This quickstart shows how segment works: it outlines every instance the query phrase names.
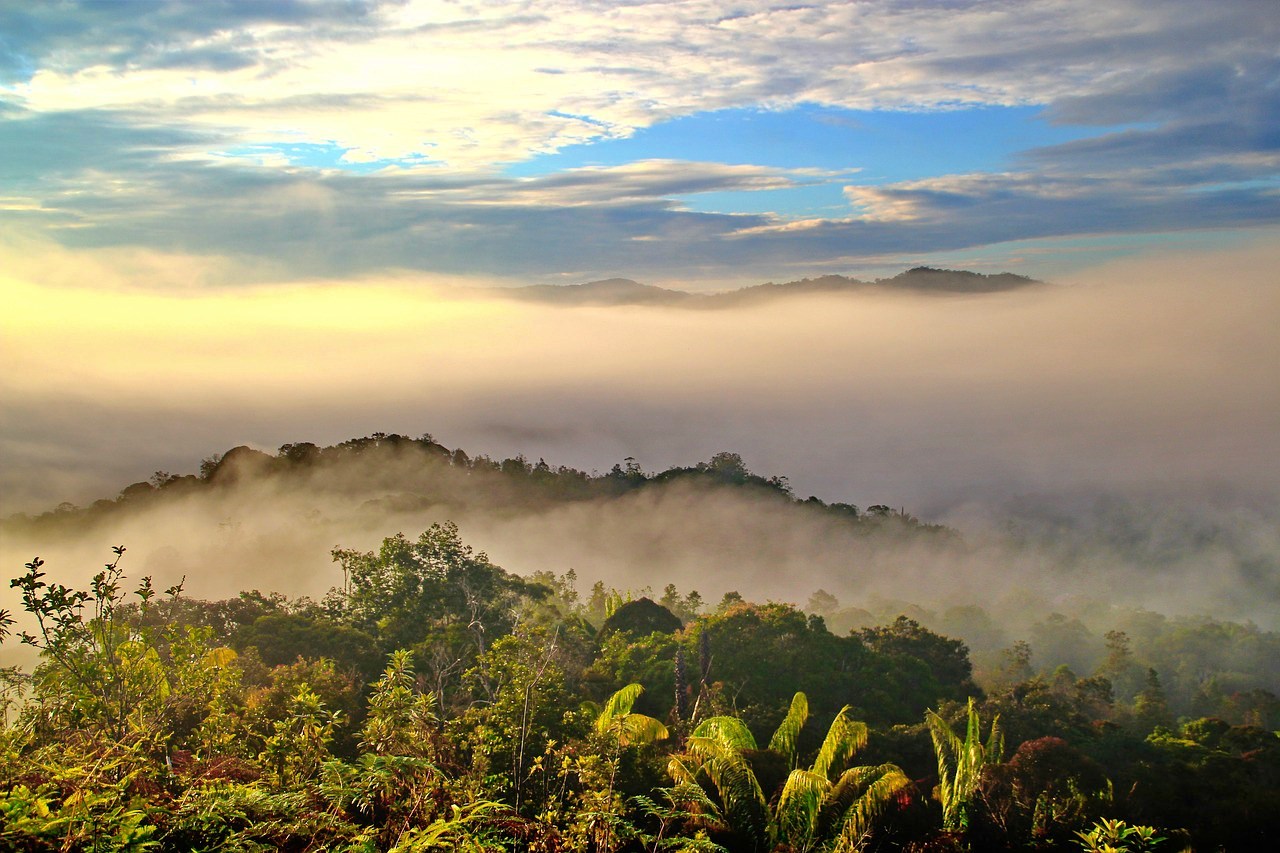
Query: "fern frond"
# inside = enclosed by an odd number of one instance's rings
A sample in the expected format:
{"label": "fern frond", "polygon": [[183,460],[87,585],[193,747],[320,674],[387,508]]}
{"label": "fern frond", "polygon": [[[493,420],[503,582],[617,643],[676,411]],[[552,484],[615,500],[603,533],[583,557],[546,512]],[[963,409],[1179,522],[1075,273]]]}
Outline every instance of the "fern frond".
{"label": "fern frond", "polygon": [[667,796],[673,804],[683,803],[688,807],[695,807],[718,816],[718,810],[715,804],[701,787],[695,784],[680,784],[670,789]]}

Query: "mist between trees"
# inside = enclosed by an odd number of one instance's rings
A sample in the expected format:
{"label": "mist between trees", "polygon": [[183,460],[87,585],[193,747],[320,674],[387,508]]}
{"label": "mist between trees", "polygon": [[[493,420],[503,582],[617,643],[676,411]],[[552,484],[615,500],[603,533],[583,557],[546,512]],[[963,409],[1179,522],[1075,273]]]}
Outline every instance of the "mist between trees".
{"label": "mist between trees", "polygon": [[[654,598],[691,619],[697,608],[674,604],[693,592],[708,610],[729,593],[754,601],[788,602],[820,617],[837,636],[887,623],[901,615],[967,643],[980,683],[998,677],[1015,647],[1033,671],[1049,674],[1062,664],[1081,675],[1093,672],[1113,654],[1109,632],[1125,631],[1134,665],[1117,687],[1131,699],[1147,666],[1159,671],[1175,712],[1186,715],[1206,696],[1261,689],[1280,693],[1274,624],[1238,617],[1277,612],[1275,551],[1262,523],[1205,508],[1200,516],[1147,513],[1137,504],[1100,502],[1090,524],[1071,527],[1060,518],[1027,510],[999,535],[922,522],[902,507],[832,503],[794,495],[785,477],[752,473],[737,454],[724,452],[693,466],[648,473],[630,457],[601,474],[517,458],[497,460],[442,446],[432,438],[377,434],[328,447],[293,442],[270,454],[242,447],[205,459],[192,474],[161,473],[81,510],[65,505],[33,518],[14,516],[4,522],[3,556],[17,566],[37,552],[69,574],[97,563],[102,542],[129,542],[134,563],[162,587],[184,579],[189,594],[214,600],[252,589],[317,600],[343,579],[332,549],[371,549],[397,531],[412,536],[436,523],[454,522],[498,564],[523,577],[562,578],[571,570],[584,601],[593,589]],[[4,606],[16,611],[16,594],[5,589]]]}
{"label": "mist between trees", "polygon": [[[327,448],[291,443],[272,456],[243,447],[205,460],[198,475],[157,474],[110,501],[5,522],[25,542],[165,530],[158,524],[181,516],[189,536],[211,511],[238,509],[194,558],[170,544],[141,555],[117,545],[111,562],[81,586],[54,561],[31,560],[14,581],[14,614],[0,614],[0,633],[41,655],[34,670],[4,669],[0,781],[1,839],[25,849],[107,849],[618,850],[1038,850],[1257,849],[1280,828],[1280,701],[1275,694],[1280,636],[1252,625],[1074,600],[1055,612],[1045,595],[973,589],[974,602],[931,609],[871,594],[852,605],[822,587],[803,603],[759,602],[751,587],[811,580],[793,562],[732,575],[745,584],[715,594],[664,573],[670,555],[657,544],[740,514],[735,563],[789,526],[802,529],[756,559],[773,559],[807,535],[875,567],[910,560],[927,566],[904,581],[941,577],[978,553],[953,529],[923,523],[901,509],[796,499],[784,478],[753,475],[733,452],[650,476],[629,459],[601,476],[448,450],[427,437],[376,435]],[[500,520],[550,518],[574,508],[616,507],[587,521],[613,524],[594,543],[618,534],[622,516],[660,515],[665,534],[643,549],[644,532],[629,535],[645,585],[605,583],[575,569],[509,571],[452,521],[424,522],[447,508],[505,531]],[[280,573],[277,562],[308,557],[289,543],[341,532],[354,538],[323,557],[327,574]],[[259,588],[216,594],[232,582],[278,578],[319,588],[312,598]],[[388,519],[423,523],[364,544],[353,539]],[[271,553],[258,545],[292,526],[301,532]],[[295,505],[262,527],[268,509],[305,496],[317,506]],[[130,578],[122,566],[140,556],[143,576]],[[229,578],[207,566],[247,564]]]}

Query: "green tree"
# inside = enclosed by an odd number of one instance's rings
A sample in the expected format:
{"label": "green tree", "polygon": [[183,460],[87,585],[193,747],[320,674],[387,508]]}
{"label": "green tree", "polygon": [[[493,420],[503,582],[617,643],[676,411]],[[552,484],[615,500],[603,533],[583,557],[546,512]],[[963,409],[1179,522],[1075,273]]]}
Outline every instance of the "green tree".
{"label": "green tree", "polygon": [[342,668],[355,670],[363,679],[372,680],[376,677],[382,656],[374,637],[365,631],[327,618],[300,613],[281,613],[263,614],[251,624],[240,627],[233,635],[232,644],[237,650],[252,646],[257,649],[263,662],[271,666],[290,664],[300,657],[313,660],[323,657],[331,659]]}
{"label": "green tree", "polygon": [[1154,668],[1147,668],[1146,685],[1134,698],[1132,715],[1134,724],[1139,732],[1149,732],[1158,726],[1169,726],[1172,720],[1167,701],[1158,673]]}
{"label": "green tree", "polygon": [[861,630],[860,635],[867,646],[879,653],[901,658],[912,658],[925,663],[941,690],[938,697],[960,701],[969,696],[982,694],[972,680],[972,665],[969,659],[968,648],[963,641],[946,637],[924,628],[920,623],[901,614],[891,624]]}
{"label": "green tree", "polygon": [[[28,570],[10,583],[21,592],[23,607],[36,621],[39,633],[19,632],[21,642],[39,650],[43,662],[32,676],[50,725],[74,728],[86,727],[122,740],[132,731],[154,730],[170,689],[168,674],[151,638],[129,620],[123,573],[119,566],[125,547],[113,547],[114,559],[92,578],[89,590],[78,590],[44,580],[43,561],[38,556],[24,566]],[[144,577],[133,594],[145,612],[156,594],[149,577]],[[167,589],[166,594],[175,598],[181,593],[181,584]]]}
{"label": "green tree", "polygon": [[448,799],[448,782],[435,760],[439,751],[434,696],[416,691],[410,652],[400,649],[392,654],[381,678],[374,684],[368,703],[368,712],[360,733],[361,754],[354,765],[339,761],[326,762],[321,786],[328,800],[356,813],[376,830],[382,846],[389,847],[417,827],[425,824],[442,810],[442,801]]}
{"label": "green tree", "polygon": [[614,633],[622,633],[635,637],[643,637],[655,632],[670,634],[680,630],[684,624],[670,609],[644,596],[636,600],[628,602],[617,608],[603,623],[598,635],[602,641]]}
{"label": "green tree", "polygon": [[539,802],[528,781],[537,758],[546,754],[549,745],[585,735],[591,722],[572,710],[574,703],[566,682],[564,662],[568,644],[559,629],[524,625],[516,632],[498,639],[467,673],[464,680],[475,700],[462,714],[446,722],[446,731],[462,748],[474,774],[489,779],[491,793],[526,813],[536,813]]}
{"label": "green tree", "polygon": [[[358,628],[374,633],[386,649],[420,647],[419,660],[438,663],[436,689],[443,703],[445,687],[455,684],[462,673],[483,657],[493,642],[511,631],[523,597],[543,598],[550,590],[511,575],[461,541],[457,526],[450,522],[431,526],[412,542],[401,533],[385,539],[376,553],[337,548],[332,555],[342,568],[345,580],[343,588],[330,593],[330,608]],[[436,661],[429,648],[434,644],[446,650],[443,657]]]}

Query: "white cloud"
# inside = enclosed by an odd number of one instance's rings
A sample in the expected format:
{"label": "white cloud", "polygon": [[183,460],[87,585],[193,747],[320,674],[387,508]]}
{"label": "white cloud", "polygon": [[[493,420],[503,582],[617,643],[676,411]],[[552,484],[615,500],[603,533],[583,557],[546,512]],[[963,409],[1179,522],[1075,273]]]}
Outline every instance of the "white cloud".
{"label": "white cloud", "polygon": [[[35,111],[122,110],[233,134],[246,143],[307,140],[349,148],[348,160],[431,158],[456,167],[480,168],[603,137],[622,136],[665,119],[704,110],[745,106],[785,107],[807,101],[853,108],[938,108],[959,103],[1005,104],[1046,103],[1069,97],[1088,121],[1087,100],[1143,88],[1145,80],[1181,69],[1247,63],[1274,54],[1275,15],[1262,3],[1114,2],[925,3],[877,2],[794,4],[746,1],[730,16],[721,2],[637,3],[605,8],[585,0],[550,0],[533,8],[521,3],[411,3],[380,8],[368,18],[331,22],[227,19],[210,32],[171,30],[139,43],[136,28],[87,32],[32,57],[38,68],[30,78],[6,87],[10,97]],[[201,68],[182,64],[194,51],[204,57]],[[154,26],[177,26],[167,17]]]}

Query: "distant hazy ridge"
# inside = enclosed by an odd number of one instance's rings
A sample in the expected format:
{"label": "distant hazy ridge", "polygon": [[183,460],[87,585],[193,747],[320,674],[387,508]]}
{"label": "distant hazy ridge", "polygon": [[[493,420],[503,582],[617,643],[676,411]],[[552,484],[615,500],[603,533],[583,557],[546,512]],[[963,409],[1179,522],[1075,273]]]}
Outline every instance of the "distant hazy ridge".
{"label": "distant hazy ridge", "polygon": [[801,294],[903,291],[940,294],[978,294],[1000,292],[1045,284],[1035,279],[1007,272],[989,275],[966,271],[916,267],[892,277],[866,281],[839,275],[830,275],[778,284],[771,282],[722,293],[698,294],[643,284],[626,278],[614,278],[573,285],[538,285],[494,290],[501,295],[519,299],[566,305],[667,305],[702,308],[722,308]]}

